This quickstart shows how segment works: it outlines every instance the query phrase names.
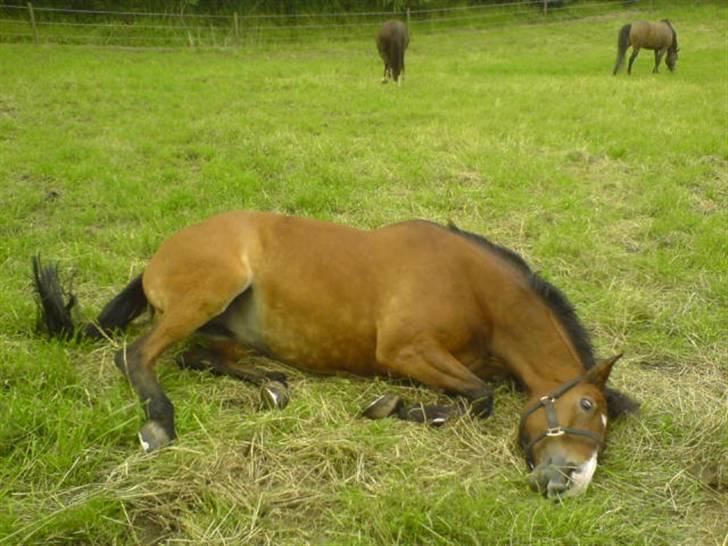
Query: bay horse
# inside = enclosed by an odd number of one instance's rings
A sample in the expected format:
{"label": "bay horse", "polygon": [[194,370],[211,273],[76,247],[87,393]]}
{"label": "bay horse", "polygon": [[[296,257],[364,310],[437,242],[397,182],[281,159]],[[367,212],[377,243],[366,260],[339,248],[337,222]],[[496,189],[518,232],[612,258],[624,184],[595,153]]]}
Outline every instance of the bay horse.
{"label": "bay horse", "polygon": [[343,372],[411,379],[460,398],[453,403],[436,405],[407,404],[397,396],[385,393],[362,412],[369,418],[391,417],[437,425],[466,410],[479,417],[490,416],[494,401],[488,382],[505,373],[514,376],[527,391],[528,400],[520,420],[519,439],[531,471],[532,485],[549,496],[576,495],[587,489],[606,439],[608,418],[636,408],[636,402],[605,385],[618,356],[596,362],[589,339],[572,306],[559,290],[535,274],[518,254],[458,227],[414,219],[369,231],[316,220],[256,211],[234,211],[221,214],[185,228],[164,241],[142,272],[106,305],[94,323],[77,325],[70,316],[77,299],[62,288],[56,267],[42,265],[38,256],[33,259],[34,280],[40,306],[39,319],[55,336],[101,338],[123,329],[148,307],[156,314],[152,329],[115,354],[115,364],[127,376],[144,407],[147,420],[138,433],[144,450],[158,449],[176,438],[174,407],[161,388],[154,369],[157,359],[172,345],[194,335],[204,342],[181,355],[179,365],[231,375],[257,384],[269,406],[282,407],[288,402],[284,375],[243,369],[237,364],[243,350],[251,349],[298,368],[325,374]]}
{"label": "bay horse", "polygon": [[618,36],[618,51],[616,63],[613,70],[615,76],[623,64],[627,49],[632,45],[632,53],[629,59],[628,72],[630,76],[633,63],[637,57],[641,48],[654,50],[655,62],[653,73],[657,73],[662,58],[667,53],[665,63],[672,73],[675,69],[679,51],[676,31],[669,20],[664,19],[656,23],[640,21],[624,25],[621,29]]}
{"label": "bay horse", "polygon": [[405,52],[409,43],[409,37],[408,30],[404,23],[394,20],[384,22],[377,36],[377,45],[378,51],[384,63],[384,72],[382,83],[387,83],[389,77],[400,86],[405,69]]}

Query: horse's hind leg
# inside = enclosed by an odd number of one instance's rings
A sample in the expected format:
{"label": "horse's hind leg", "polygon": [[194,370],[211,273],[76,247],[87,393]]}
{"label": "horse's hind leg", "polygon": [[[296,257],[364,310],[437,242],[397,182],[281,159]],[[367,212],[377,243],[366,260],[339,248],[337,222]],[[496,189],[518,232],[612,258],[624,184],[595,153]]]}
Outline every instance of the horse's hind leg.
{"label": "horse's hind leg", "polygon": [[665,49],[658,49],[654,51],[655,59],[655,65],[653,71],[653,73],[658,73],[659,71],[659,66],[666,51]]}
{"label": "horse's hind leg", "polygon": [[[128,377],[132,386],[143,404],[147,419],[139,434],[143,448],[148,451],[161,447],[175,438],[174,407],[163,391],[154,370],[154,365],[159,356],[173,344],[189,336],[214,317],[222,313],[233,298],[246,289],[249,283],[248,271],[225,271],[220,269],[209,271],[207,277],[195,279],[195,290],[189,290],[190,278],[184,278],[184,286],[175,286],[174,280],[166,277],[144,276],[145,285],[154,287],[151,292],[155,295],[149,300],[159,312],[159,320],[149,333],[132,343],[126,351],[119,351],[115,356],[115,363]],[[165,307],[160,305],[160,301],[173,302]]]}
{"label": "horse's hind leg", "polygon": [[641,48],[635,47],[633,47],[633,51],[629,59],[628,68],[628,74],[631,75],[632,66],[639,53],[640,49]]}
{"label": "horse's hind leg", "polygon": [[178,365],[182,368],[210,371],[214,374],[228,376],[253,384],[261,388],[261,397],[263,404],[267,407],[282,409],[288,404],[287,379],[285,374],[279,372],[244,369],[236,364],[241,358],[247,354],[237,343],[230,341],[209,341],[207,347],[198,346],[182,354],[177,360]]}
{"label": "horse's hind leg", "polygon": [[139,438],[145,451],[149,451],[160,447],[175,439],[174,407],[163,391],[154,370],[154,365],[157,359],[169,346],[190,334],[196,329],[197,325],[192,325],[183,319],[183,315],[167,312],[150,333],[138,339],[125,350],[118,351],[115,357],[115,363],[127,376],[144,407],[147,421],[139,432]]}

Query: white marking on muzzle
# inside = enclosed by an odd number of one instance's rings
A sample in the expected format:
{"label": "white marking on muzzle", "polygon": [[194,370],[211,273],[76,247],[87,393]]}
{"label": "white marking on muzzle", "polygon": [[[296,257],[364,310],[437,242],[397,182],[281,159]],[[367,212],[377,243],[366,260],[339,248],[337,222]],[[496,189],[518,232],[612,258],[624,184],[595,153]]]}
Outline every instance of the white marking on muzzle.
{"label": "white marking on muzzle", "polygon": [[607,416],[603,414],[602,413],[601,418],[604,430],[607,426]]}
{"label": "white marking on muzzle", "polygon": [[572,473],[570,478],[573,485],[565,492],[565,496],[573,497],[583,494],[587,489],[591,481],[597,466],[597,452],[595,451],[591,458]]}

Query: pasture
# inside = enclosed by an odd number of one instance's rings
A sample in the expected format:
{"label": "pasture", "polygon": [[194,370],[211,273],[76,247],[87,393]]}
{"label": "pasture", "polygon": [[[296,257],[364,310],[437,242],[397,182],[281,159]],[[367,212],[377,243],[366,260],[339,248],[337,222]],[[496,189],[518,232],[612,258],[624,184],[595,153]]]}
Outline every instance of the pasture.
{"label": "pasture", "polygon": [[[382,67],[372,38],[212,51],[115,49],[5,44],[0,53],[0,544],[318,544],[373,545],[610,544],[725,545],[728,538],[728,256],[726,238],[728,194],[728,69],[725,46],[726,8],[692,3],[551,24],[412,34],[403,87],[379,84]],[[362,408],[383,391],[432,402],[441,396],[425,389],[349,377],[314,377],[255,356],[252,363],[289,374],[291,402],[283,411],[260,411],[257,388],[241,382],[178,369],[168,354],[157,368],[177,411],[178,442],[165,450],[143,455],[135,435],[144,418],[135,395],[112,363],[113,352],[125,342],[70,344],[47,340],[34,334],[35,306],[30,289],[30,258],[37,251],[69,273],[83,310],[89,318],[138,272],[163,239],[186,224],[234,207],[273,210],[369,227],[416,217],[457,224],[520,252],[544,277],[566,292],[591,334],[599,355],[625,353],[610,382],[642,402],[641,415],[612,423],[609,443],[587,495],[558,504],[528,490],[525,464],[514,437],[524,396],[508,383],[497,386],[494,415],[484,422],[466,416],[438,430],[396,420],[368,421],[357,417]],[[612,76],[618,28],[636,18],[673,20],[682,47],[676,73],[652,74],[652,53],[643,50],[630,76]]]}

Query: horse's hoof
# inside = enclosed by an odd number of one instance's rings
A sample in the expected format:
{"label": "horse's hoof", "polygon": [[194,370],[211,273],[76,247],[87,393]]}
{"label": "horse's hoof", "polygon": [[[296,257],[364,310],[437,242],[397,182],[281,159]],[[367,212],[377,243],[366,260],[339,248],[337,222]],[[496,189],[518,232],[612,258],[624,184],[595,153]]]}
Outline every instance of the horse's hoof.
{"label": "horse's hoof", "polygon": [[492,393],[487,393],[471,401],[471,410],[474,416],[485,419],[492,415],[494,403],[494,398]]}
{"label": "horse's hoof", "polygon": [[362,416],[371,419],[379,419],[391,416],[394,413],[399,411],[403,405],[403,401],[399,396],[392,394],[383,394],[366,407],[362,412]]}
{"label": "horse's hoof", "polygon": [[180,369],[188,369],[200,371],[207,370],[212,367],[212,363],[206,358],[208,355],[200,350],[192,349],[178,356],[175,360],[176,363]]}
{"label": "horse's hoof", "polygon": [[434,427],[441,427],[453,417],[461,414],[461,410],[456,405],[440,406],[436,405],[430,406],[417,405],[405,410],[401,416],[404,420],[420,423],[424,423]]}
{"label": "horse's hoof", "polygon": [[268,381],[261,388],[261,401],[264,407],[268,409],[283,409],[287,406],[289,399],[287,388],[283,383],[276,381]]}
{"label": "horse's hoof", "polygon": [[172,439],[164,429],[162,425],[156,421],[151,420],[143,425],[138,434],[139,439],[142,447],[145,452],[150,452],[165,446],[170,443]]}
{"label": "horse's hoof", "polygon": [[284,387],[288,387],[287,377],[284,373],[273,371],[268,371],[264,373],[267,380],[276,382],[281,383]]}

